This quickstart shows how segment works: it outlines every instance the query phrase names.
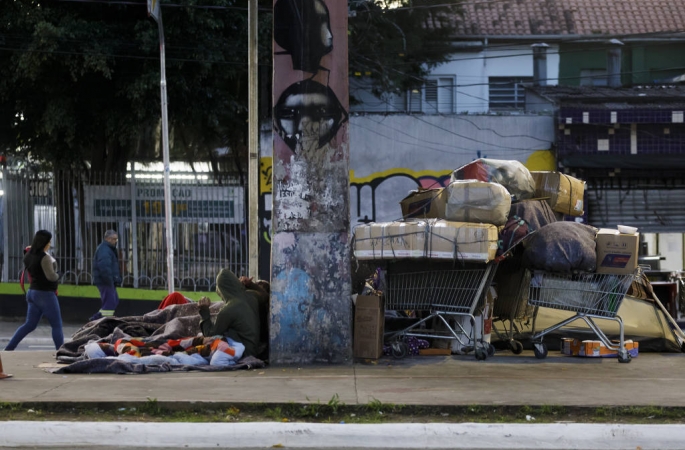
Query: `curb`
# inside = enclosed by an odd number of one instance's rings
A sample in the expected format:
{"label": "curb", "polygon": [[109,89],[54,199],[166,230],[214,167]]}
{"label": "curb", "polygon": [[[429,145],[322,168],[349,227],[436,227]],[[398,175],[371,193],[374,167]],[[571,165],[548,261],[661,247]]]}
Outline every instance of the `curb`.
{"label": "curb", "polygon": [[334,448],[399,449],[403,448],[440,449],[542,449],[551,450],[572,448],[582,450],[609,450],[630,448],[653,449],[682,449],[685,438],[685,425],[579,424],[482,424],[478,423],[446,424],[359,424],[267,423],[147,423],[125,422],[43,422],[13,421],[0,423],[0,447],[104,447],[115,441],[118,448],[134,447],[165,448],[264,448],[275,447],[298,448]]}

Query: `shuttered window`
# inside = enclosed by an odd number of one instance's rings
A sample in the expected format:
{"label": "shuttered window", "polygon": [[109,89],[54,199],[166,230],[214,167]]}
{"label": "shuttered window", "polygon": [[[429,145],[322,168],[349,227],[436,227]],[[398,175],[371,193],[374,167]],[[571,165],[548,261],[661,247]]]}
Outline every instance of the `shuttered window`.
{"label": "shuttered window", "polygon": [[528,83],[532,82],[532,77],[489,77],[489,109],[494,111],[503,110],[523,110],[525,107],[525,90],[522,83]]}

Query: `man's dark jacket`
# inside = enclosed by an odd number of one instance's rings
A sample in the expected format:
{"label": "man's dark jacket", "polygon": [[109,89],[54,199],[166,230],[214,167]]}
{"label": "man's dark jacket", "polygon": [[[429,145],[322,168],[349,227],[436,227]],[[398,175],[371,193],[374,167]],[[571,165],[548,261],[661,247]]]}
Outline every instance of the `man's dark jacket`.
{"label": "man's dark jacket", "polygon": [[97,248],[93,260],[93,284],[101,286],[112,286],[119,285],[121,281],[118,256],[116,247],[105,241],[103,241]]}

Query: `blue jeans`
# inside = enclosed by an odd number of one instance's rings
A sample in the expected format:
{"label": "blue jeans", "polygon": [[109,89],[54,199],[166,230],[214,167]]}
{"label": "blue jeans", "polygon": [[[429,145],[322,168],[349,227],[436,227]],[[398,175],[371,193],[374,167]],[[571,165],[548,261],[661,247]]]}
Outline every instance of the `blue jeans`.
{"label": "blue jeans", "polygon": [[30,333],[35,330],[43,316],[47,317],[52,329],[52,338],[56,349],[60,348],[64,342],[61,313],[57,295],[52,291],[41,291],[29,289],[26,296],[28,307],[27,315],[25,323],[18,328],[5,349],[6,351],[14,350],[19,343]]}

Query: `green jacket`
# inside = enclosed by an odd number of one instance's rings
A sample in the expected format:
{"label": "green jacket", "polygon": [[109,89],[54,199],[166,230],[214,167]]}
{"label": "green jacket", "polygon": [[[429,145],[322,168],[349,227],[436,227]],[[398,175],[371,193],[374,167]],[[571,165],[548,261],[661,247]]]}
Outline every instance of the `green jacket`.
{"label": "green jacket", "polygon": [[212,322],[209,307],[200,307],[200,313],[202,320],[200,325],[204,337],[217,336],[225,336],[243,344],[245,348],[243,356],[253,356],[257,354],[260,337],[259,309],[257,299],[247,291],[237,277],[229,269],[222,269],[216,279],[217,292],[226,303],[219,312],[213,324]]}

